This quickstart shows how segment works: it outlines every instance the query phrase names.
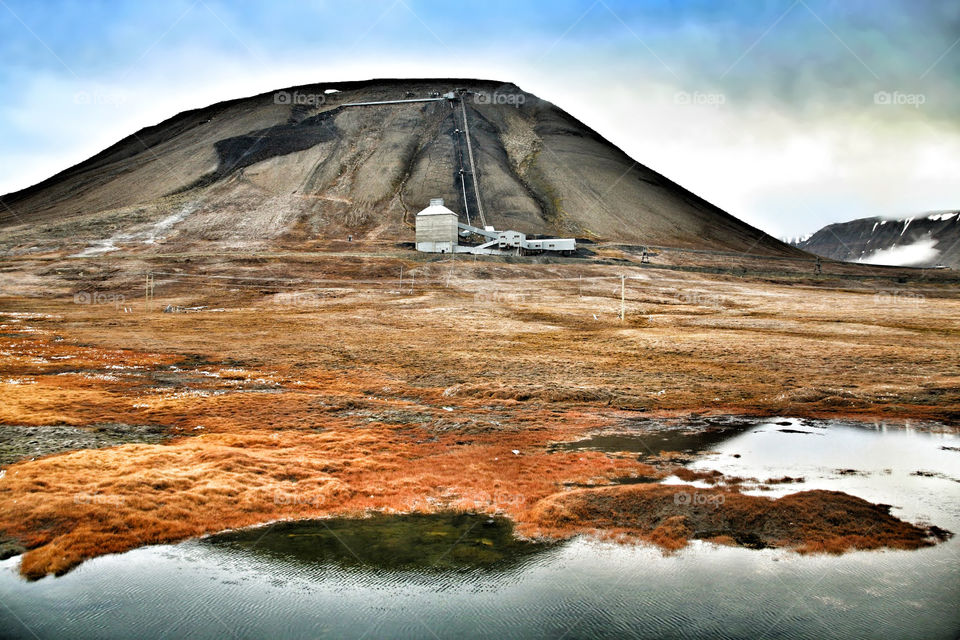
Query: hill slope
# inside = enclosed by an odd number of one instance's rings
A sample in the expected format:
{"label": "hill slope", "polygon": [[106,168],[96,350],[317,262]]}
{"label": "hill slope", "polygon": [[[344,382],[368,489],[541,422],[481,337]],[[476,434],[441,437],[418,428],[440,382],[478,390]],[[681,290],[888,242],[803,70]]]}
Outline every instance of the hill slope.
{"label": "hill slope", "polygon": [[937,212],[903,219],[864,218],[842,223],[828,225],[805,240],[798,242],[795,246],[815,254],[843,261],[890,265],[931,267],[940,264],[954,268],[960,268],[960,212]]}
{"label": "hill slope", "polygon": [[88,160],[27,189],[3,197],[0,209],[0,250],[21,252],[71,248],[88,255],[124,248],[179,250],[303,245],[353,234],[357,239],[391,241],[412,240],[413,216],[433,197],[442,197],[458,212],[477,209],[470,189],[464,201],[458,172],[458,129],[464,127],[457,102],[445,101],[357,107],[343,106],[348,102],[418,98],[462,87],[474,92],[515,96],[509,104],[495,104],[468,93],[465,100],[487,223],[524,232],[569,235],[603,240],[778,255],[798,254],[796,250],[746,224],[635,161],[592,130],[553,105],[508,84],[490,81],[438,80],[377,80],[304,86],[285,90],[301,100],[277,100],[277,92],[234,100],[183,113],[126,138]]}

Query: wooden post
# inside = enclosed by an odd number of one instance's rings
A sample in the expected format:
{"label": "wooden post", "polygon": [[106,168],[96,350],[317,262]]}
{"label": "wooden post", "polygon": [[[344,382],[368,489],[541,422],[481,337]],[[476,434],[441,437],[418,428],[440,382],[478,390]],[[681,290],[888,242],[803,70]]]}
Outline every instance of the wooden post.
{"label": "wooden post", "polygon": [[627,276],[622,275],[620,278],[620,323],[627,319],[627,305],[626,301],[627,285]]}

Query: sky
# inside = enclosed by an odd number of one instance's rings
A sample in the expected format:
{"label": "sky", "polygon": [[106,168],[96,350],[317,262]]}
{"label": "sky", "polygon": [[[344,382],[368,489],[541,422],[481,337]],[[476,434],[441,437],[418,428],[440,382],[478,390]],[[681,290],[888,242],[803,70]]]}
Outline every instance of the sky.
{"label": "sky", "polygon": [[777,238],[805,235],[829,223],[876,215],[895,217],[960,207],[960,2],[923,0],[637,0],[486,0],[481,2],[416,0],[222,2],[217,0],[111,1],[0,0],[0,194],[23,188],[83,160],[129,134],[190,108],[301,84],[373,78],[469,77],[509,81],[573,114],[637,160]]}

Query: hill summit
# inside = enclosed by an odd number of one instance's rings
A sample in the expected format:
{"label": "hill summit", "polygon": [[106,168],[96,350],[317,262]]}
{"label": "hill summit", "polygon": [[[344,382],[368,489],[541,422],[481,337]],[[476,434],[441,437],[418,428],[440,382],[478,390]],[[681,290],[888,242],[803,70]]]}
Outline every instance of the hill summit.
{"label": "hill summit", "polygon": [[[188,111],[133,134],[87,160],[27,189],[3,196],[0,211],[0,249],[8,251],[74,249],[84,256],[121,249],[149,251],[160,244],[167,250],[301,246],[350,235],[360,241],[411,241],[414,214],[438,196],[462,216],[482,204],[487,224],[529,233],[579,237],[593,240],[782,255],[799,252],[743,222],[631,158],[600,135],[559,108],[510,84],[487,80],[435,79],[325,83],[294,87]],[[465,139],[471,142],[475,171],[463,174]],[[482,203],[470,185],[475,176]]]}

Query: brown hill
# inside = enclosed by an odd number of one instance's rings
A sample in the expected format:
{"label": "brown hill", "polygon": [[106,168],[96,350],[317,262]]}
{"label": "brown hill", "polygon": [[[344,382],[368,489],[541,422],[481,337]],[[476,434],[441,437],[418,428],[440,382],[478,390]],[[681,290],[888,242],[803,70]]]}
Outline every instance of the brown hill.
{"label": "brown hill", "polygon": [[458,171],[464,151],[456,130],[464,128],[458,100],[355,107],[343,105],[356,101],[414,99],[463,88],[481,193],[487,224],[533,233],[569,235],[607,241],[747,252],[768,255],[800,255],[798,251],[746,224],[634,160],[568,113],[512,85],[490,81],[440,79],[432,80],[381,80],[310,85],[225,102],[183,113],[133,134],[93,157],[38,184],[0,198],[0,250],[19,252],[63,249],[94,255],[117,248],[147,250],[160,244],[165,251],[226,248],[267,248],[282,243],[312,243],[353,234],[358,240],[412,241],[413,215],[433,197],[442,196],[455,211],[477,210],[469,180],[465,203]]}

